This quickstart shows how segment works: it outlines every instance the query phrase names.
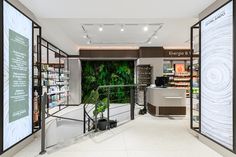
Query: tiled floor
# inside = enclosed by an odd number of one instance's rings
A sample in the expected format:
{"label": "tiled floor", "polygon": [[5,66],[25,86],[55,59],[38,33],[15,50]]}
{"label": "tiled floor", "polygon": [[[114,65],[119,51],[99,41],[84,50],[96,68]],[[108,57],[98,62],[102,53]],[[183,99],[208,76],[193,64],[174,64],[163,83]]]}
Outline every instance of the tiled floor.
{"label": "tiled floor", "polygon": [[[94,134],[89,135],[82,137],[77,137],[70,140],[66,142],[56,146],[49,149],[46,154],[41,157],[112,157],[223,157],[202,143],[191,134],[189,132],[189,122],[188,118],[178,118],[178,120],[174,120],[166,117],[154,117],[147,115],[138,117],[133,121],[128,122],[114,129],[105,132],[101,132]],[[14,157],[32,157],[39,156],[38,154],[40,147],[39,139],[36,139],[32,144],[28,146],[16,155]]]}

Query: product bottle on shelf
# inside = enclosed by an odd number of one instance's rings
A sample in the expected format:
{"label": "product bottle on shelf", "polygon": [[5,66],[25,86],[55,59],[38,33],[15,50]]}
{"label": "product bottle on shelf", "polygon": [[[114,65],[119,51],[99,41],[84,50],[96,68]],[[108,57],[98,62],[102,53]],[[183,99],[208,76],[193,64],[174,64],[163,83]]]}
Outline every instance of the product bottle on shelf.
{"label": "product bottle on shelf", "polygon": [[38,114],[39,116],[38,107],[38,93],[36,89],[34,92],[34,105],[33,103],[34,107],[34,122],[37,122],[38,120]]}

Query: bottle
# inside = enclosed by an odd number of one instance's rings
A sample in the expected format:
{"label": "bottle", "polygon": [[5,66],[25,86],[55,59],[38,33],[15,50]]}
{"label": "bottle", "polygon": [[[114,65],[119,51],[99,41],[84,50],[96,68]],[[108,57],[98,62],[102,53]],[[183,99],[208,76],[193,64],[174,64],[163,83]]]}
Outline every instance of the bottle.
{"label": "bottle", "polygon": [[37,122],[38,120],[39,115],[38,117],[39,114],[38,109],[38,93],[36,89],[34,92],[34,100],[33,98],[34,102],[33,104],[34,106],[34,114],[33,112],[34,116],[33,115],[34,118],[34,122]]}
{"label": "bottle", "polygon": [[36,89],[34,92],[34,112],[37,112],[38,110],[38,93]]}

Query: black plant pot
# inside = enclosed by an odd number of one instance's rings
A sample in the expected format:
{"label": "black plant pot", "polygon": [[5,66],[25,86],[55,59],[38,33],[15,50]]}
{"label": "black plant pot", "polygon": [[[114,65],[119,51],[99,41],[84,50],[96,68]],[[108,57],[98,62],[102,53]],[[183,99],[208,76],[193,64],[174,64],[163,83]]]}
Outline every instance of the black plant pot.
{"label": "black plant pot", "polygon": [[98,129],[103,131],[104,130],[108,129],[107,128],[107,124],[108,124],[106,119],[99,119],[98,122]]}
{"label": "black plant pot", "polygon": [[110,120],[109,122],[110,128],[118,127],[117,126],[117,121],[115,120]]}

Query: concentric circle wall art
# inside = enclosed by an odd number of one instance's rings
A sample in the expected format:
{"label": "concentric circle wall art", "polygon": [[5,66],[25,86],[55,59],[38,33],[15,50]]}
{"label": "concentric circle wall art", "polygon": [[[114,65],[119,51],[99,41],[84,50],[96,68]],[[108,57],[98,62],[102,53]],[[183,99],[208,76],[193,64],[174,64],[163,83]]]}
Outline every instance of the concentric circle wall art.
{"label": "concentric circle wall art", "polygon": [[205,19],[201,23],[201,88],[201,133],[209,137],[223,145],[228,148],[232,149],[233,145],[233,122],[232,124],[233,118],[232,114],[233,102],[233,46],[233,30],[232,1]]}

